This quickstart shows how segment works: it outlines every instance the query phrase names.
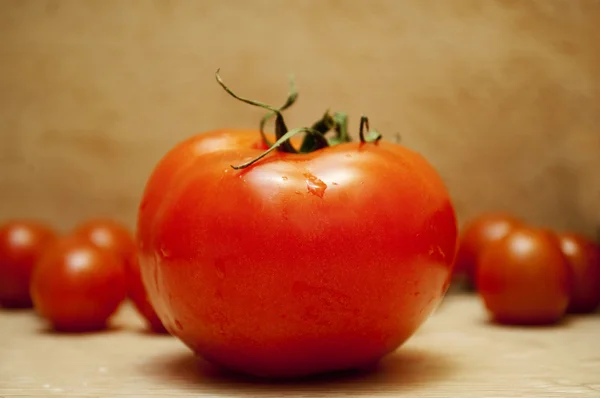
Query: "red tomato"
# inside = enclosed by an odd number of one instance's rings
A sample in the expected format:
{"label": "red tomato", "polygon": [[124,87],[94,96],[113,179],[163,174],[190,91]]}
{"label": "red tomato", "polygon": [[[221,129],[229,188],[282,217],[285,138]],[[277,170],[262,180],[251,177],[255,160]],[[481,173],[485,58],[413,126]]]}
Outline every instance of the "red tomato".
{"label": "red tomato", "polygon": [[139,263],[137,256],[129,263],[127,270],[127,280],[129,292],[129,295],[139,313],[143,316],[151,330],[156,333],[167,333],[167,331],[150,302],[148,296],[146,289],[143,285]]}
{"label": "red tomato", "polygon": [[522,226],[514,229],[500,240],[489,244],[482,254],[477,269],[476,279],[479,293],[490,313],[497,322],[508,324],[550,324],[559,321],[566,312],[570,294],[571,278],[569,267],[553,234],[545,230]]}
{"label": "red tomato", "polygon": [[499,240],[508,234],[513,228],[522,224],[520,219],[505,213],[488,212],[475,217],[464,226],[459,240],[459,248],[454,272],[455,276],[464,273],[469,284],[474,284],[477,264],[480,255],[487,245],[491,243]]}
{"label": "red tomato", "polygon": [[572,270],[573,278],[573,284],[569,304],[567,311],[571,313],[589,313],[594,311],[600,303],[600,249],[592,242],[579,234],[573,233],[559,233],[558,237],[563,254],[565,255]]}
{"label": "red tomato", "polygon": [[40,260],[34,271],[31,286],[31,293],[34,305],[38,313],[49,320],[55,329],[60,331],[79,332],[97,330],[105,328],[108,320],[126,297],[127,291],[122,261],[113,253],[99,248],[81,237],[67,237],[59,240],[49,247]]}
{"label": "red tomato", "polygon": [[[399,145],[384,142],[340,144],[306,154],[274,152],[242,171],[230,168],[263,153],[252,145],[259,134],[245,131],[225,130],[204,133],[179,145],[160,162],[146,185],[138,216],[138,238],[142,276],[151,301],[168,330],[204,358],[231,369],[260,376],[291,377],[360,366],[378,360],[408,339],[439,303],[448,286],[457,243],[456,217],[448,193],[439,175],[422,156]],[[224,146],[204,144],[223,141]]]}
{"label": "red tomato", "polygon": [[108,219],[91,219],[80,224],[74,229],[73,234],[84,238],[103,250],[107,250],[114,253],[125,262],[129,261],[132,256],[135,256],[136,250],[135,242],[131,233],[125,226],[114,220]]}
{"label": "red tomato", "polygon": [[107,250],[116,254],[123,262],[126,275],[129,295],[136,308],[146,321],[152,331],[159,333],[165,333],[165,329],[153,308],[148,301],[146,292],[142,283],[137,256],[137,251],[134,238],[129,230],[123,225],[115,220],[105,219],[93,219],[85,222],[79,225],[75,228],[74,234],[83,237],[101,249]]}
{"label": "red tomato", "polygon": [[42,223],[29,220],[21,220],[8,222],[0,227],[0,306],[11,308],[30,308],[32,304],[29,291],[32,272],[41,254],[48,244],[55,239],[56,235],[53,229]]}

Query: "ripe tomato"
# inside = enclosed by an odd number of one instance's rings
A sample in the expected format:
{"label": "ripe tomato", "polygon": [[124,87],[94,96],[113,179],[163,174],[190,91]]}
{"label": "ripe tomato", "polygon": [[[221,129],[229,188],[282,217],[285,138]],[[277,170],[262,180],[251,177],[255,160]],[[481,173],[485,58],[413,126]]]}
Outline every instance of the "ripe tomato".
{"label": "ripe tomato", "polygon": [[110,219],[90,219],[76,226],[73,232],[74,235],[82,237],[95,245],[99,248],[110,251],[114,253],[125,262],[129,261],[131,257],[135,256],[136,250],[135,242],[131,233],[125,226],[114,220]]}
{"label": "ripe tomato", "polygon": [[481,255],[476,276],[478,290],[488,310],[497,322],[509,324],[548,324],[558,322],[566,312],[569,299],[571,284],[570,270],[553,234],[545,230],[524,226],[515,228],[500,240],[489,244]]}
{"label": "ripe tomato", "polygon": [[48,244],[54,240],[56,236],[55,231],[44,223],[28,220],[9,221],[0,227],[0,306],[10,308],[28,308],[32,306],[29,290],[32,272],[41,254]]}
{"label": "ripe tomato", "polygon": [[480,255],[487,245],[491,243],[499,240],[505,236],[515,227],[523,224],[520,219],[508,214],[499,212],[484,213],[470,220],[462,229],[459,241],[459,248],[454,273],[456,275],[463,273],[468,283],[472,285],[475,281],[475,277],[478,260]]}
{"label": "ripe tomato", "polygon": [[566,258],[572,270],[573,280],[573,284],[567,312],[572,313],[589,313],[594,311],[600,303],[600,249],[592,242],[579,234],[573,233],[559,233],[558,237],[561,249]]}
{"label": "ripe tomato", "polygon": [[127,293],[123,263],[115,254],[99,248],[81,237],[70,236],[54,242],[45,252],[34,271],[31,284],[31,293],[34,305],[38,313],[49,320],[55,329],[60,331],[77,332],[90,331],[105,328],[108,320],[126,297]]}
{"label": "ripe tomato", "polygon": [[[249,132],[223,130],[205,133],[178,146],[160,162],[147,183],[138,214],[138,236],[142,276],[151,301],[168,330],[204,358],[234,370],[261,376],[298,376],[359,366],[378,360],[408,339],[439,303],[448,286],[457,243],[457,229],[455,213],[447,191],[439,175],[421,155],[398,145],[385,142],[367,143],[347,143],[304,154],[274,152],[242,171],[230,167],[256,157],[263,152],[252,147]],[[211,151],[194,151],[205,141],[238,143]],[[176,153],[188,153],[192,157],[180,156]]]}
{"label": "ripe tomato", "polygon": [[123,225],[115,220],[107,219],[91,219],[77,226],[74,231],[74,235],[82,237],[86,239],[101,249],[110,251],[115,254],[122,260],[127,280],[128,294],[137,310],[141,314],[148,324],[151,330],[158,333],[163,333],[167,331],[165,329],[148,300],[146,292],[141,279],[135,241],[130,231]]}
{"label": "ripe tomato", "polygon": [[146,321],[151,331],[155,333],[167,333],[167,331],[157,314],[149,300],[147,292],[142,280],[138,258],[136,255],[129,264],[126,270],[129,296],[138,311]]}

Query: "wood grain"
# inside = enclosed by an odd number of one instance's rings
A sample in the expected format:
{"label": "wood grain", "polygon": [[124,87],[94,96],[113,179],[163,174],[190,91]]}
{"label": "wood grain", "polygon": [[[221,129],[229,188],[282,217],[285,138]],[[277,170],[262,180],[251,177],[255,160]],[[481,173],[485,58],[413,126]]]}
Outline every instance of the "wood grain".
{"label": "wood grain", "polygon": [[144,333],[140,319],[129,305],[124,306],[113,320],[114,331],[81,336],[60,335],[49,332],[42,320],[30,312],[0,312],[0,397],[34,396],[87,397],[201,396],[222,397],[349,397],[373,396],[388,397],[533,398],[600,397],[600,316],[572,317],[559,326],[540,328],[501,327],[489,324],[480,302],[474,296],[459,295],[449,297],[424,326],[402,347],[372,370],[299,381],[270,383],[230,375],[194,358],[180,342],[171,336],[157,336]]}

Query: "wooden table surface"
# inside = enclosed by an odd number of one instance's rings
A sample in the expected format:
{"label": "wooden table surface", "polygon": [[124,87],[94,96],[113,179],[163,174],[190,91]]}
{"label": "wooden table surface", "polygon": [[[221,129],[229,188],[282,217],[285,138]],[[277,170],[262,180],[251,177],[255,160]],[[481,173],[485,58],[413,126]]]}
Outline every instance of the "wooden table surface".
{"label": "wooden table surface", "polygon": [[129,305],[124,305],[114,319],[115,329],[107,332],[85,335],[61,335],[48,331],[43,322],[31,312],[0,311],[0,397],[33,396],[88,397],[196,396],[235,397],[338,397],[372,396],[391,397],[483,397],[487,398],[538,397],[600,397],[600,314],[583,317],[571,317],[562,325],[553,327],[527,328],[503,327],[489,324],[481,304],[475,296],[451,295],[412,339],[395,353],[388,357],[374,370],[302,381],[270,383],[231,376],[197,359],[174,337],[145,334],[140,320]]}

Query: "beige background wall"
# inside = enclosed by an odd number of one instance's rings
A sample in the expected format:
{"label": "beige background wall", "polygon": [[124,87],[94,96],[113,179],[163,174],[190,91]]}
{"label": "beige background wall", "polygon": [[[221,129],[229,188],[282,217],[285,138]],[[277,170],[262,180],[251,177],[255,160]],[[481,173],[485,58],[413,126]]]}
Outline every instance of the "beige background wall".
{"label": "beige background wall", "polygon": [[591,233],[600,223],[600,1],[391,0],[363,1],[306,0],[210,1],[134,1],[0,0],[0,219],[17,216],[43,217],[66,229],[85,216],[110,215],[133,225],[136,208],[146,178],[156,161],[171,145],[195,132],[225,126],[253,128],[262,112],[229,98],[214,81],[213,72],[220,67],[225,80],[241,94],[278,104],[285,98],[288,72],[295,73],[301,92],[299,102],[289,115],[289,125],[307,125],[327,108],[351,112],[354,132],[361,112],[369,114],[373,125],[390,137],[399,132],[405,144],[421,151],[436,165],[449,185],[462,220],[483,210],[507,209],[533,222]]}

